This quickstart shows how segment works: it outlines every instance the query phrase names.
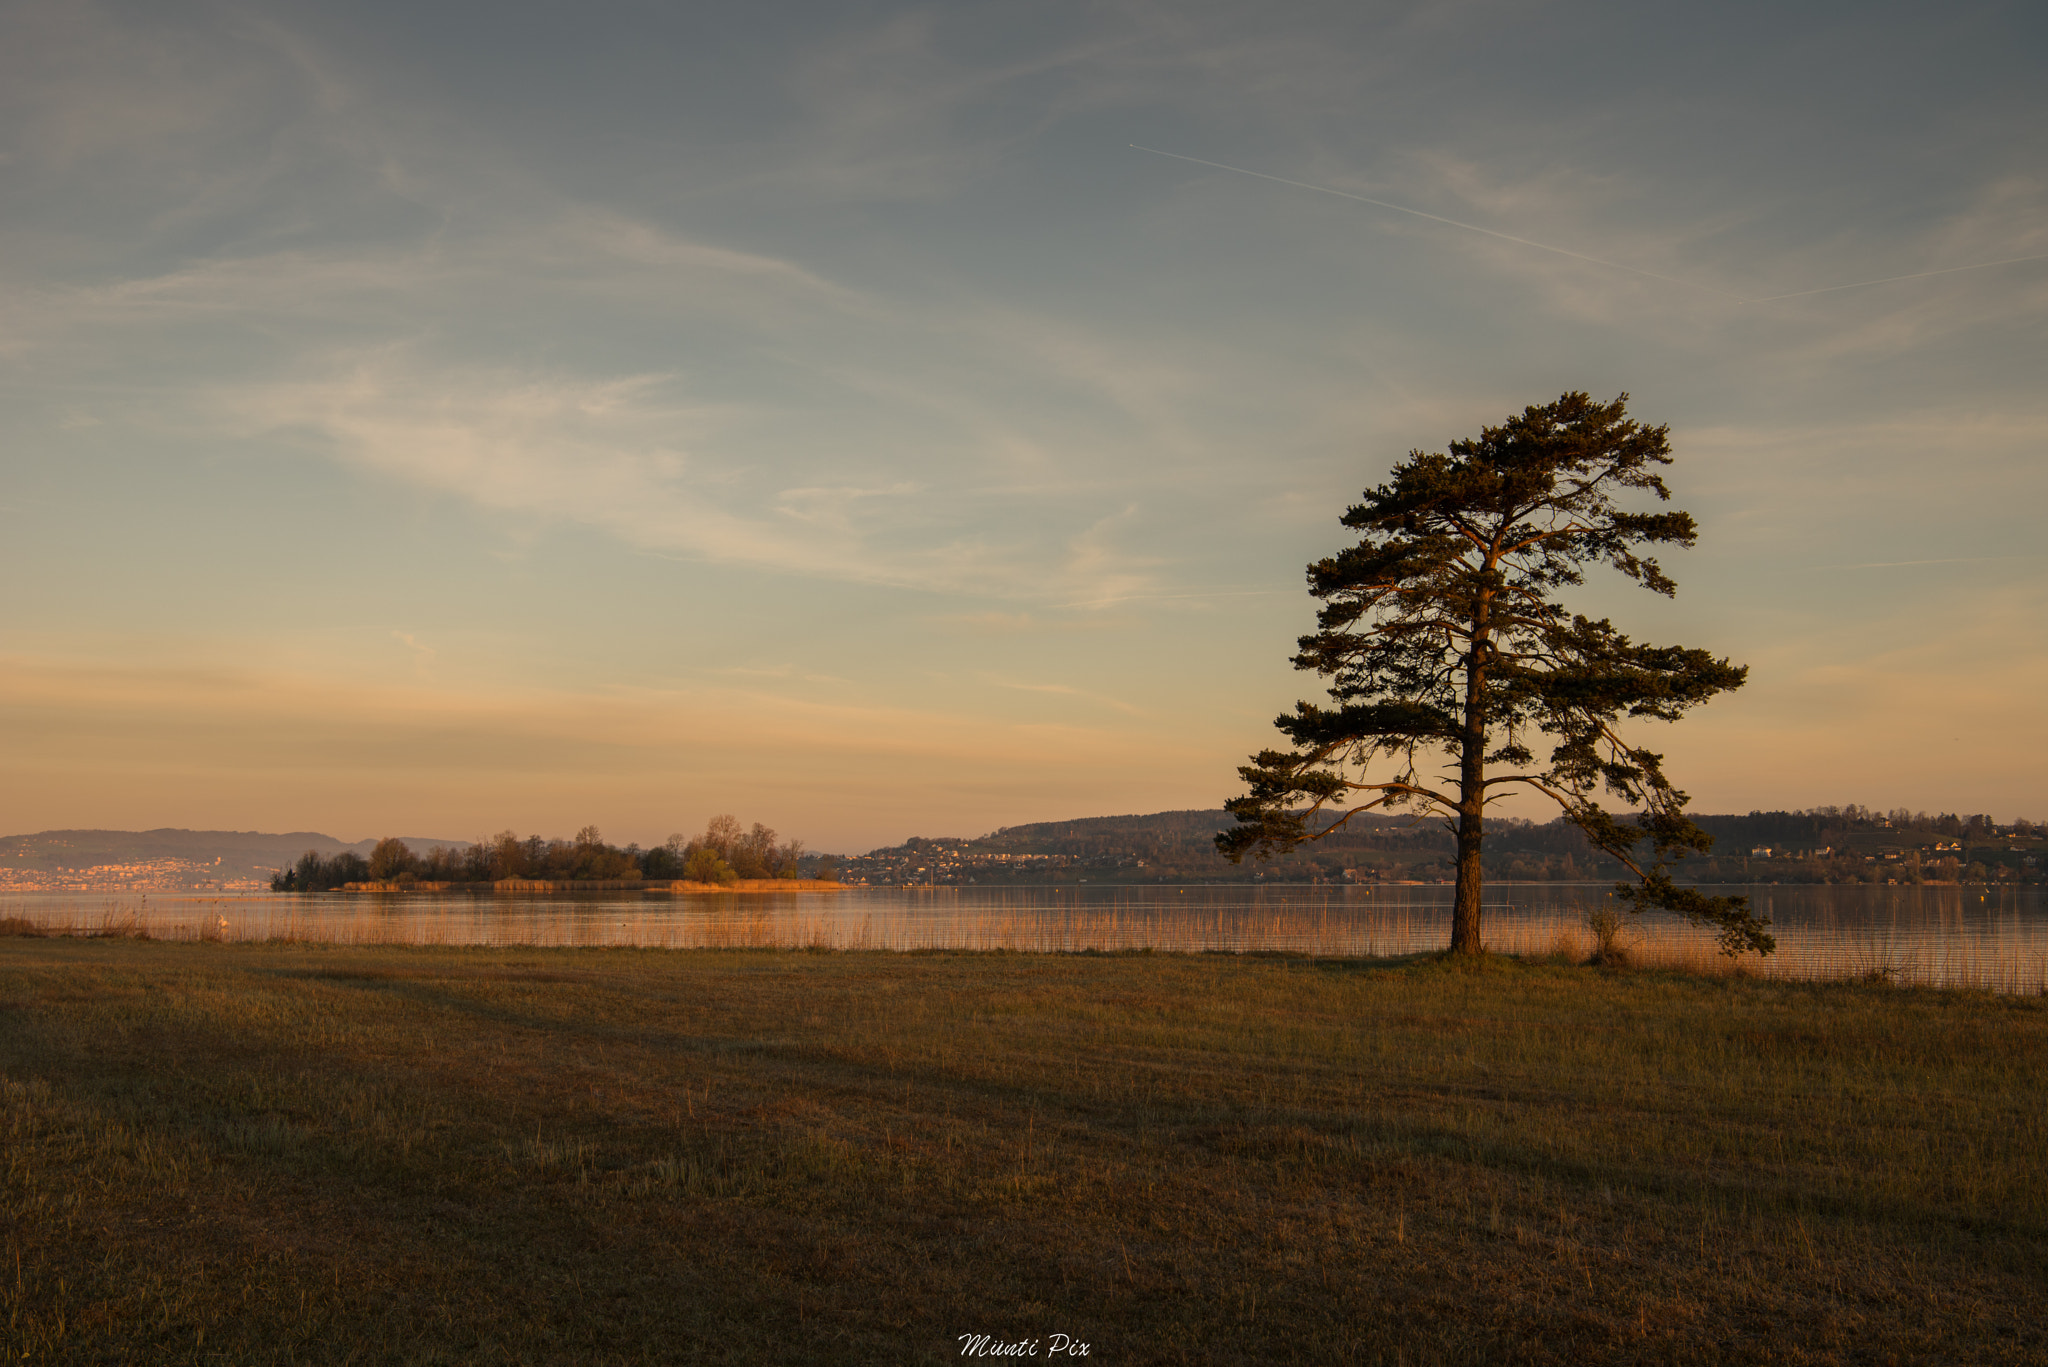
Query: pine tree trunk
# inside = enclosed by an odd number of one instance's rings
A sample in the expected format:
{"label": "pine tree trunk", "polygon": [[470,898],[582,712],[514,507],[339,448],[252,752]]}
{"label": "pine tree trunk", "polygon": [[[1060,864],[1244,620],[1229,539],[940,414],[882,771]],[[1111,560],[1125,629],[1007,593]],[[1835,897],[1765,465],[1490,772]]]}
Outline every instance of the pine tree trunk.
{"label": "pine tree trunk", "polygon": [[1484,953],[1481,938],[1482,858],[1485,786],[1486,717],[1484,707],[1485,658],[1488,638],[1488,605],[1483,598],[1475,617],[1474,637],[1466,657],[1463,732],[1460,748],[1459,817],[1457,836],[1457,868],[1451,944],[1452,954],[1475,956]]}
{"label": "pine tree trunk", "polygon": [[1468,798],[1460,815],[1457,843],[1457,876],[1453,915],[1451,950],[1452,954],[1483,954],[1481,938],[1481,903],[1483,888],[1482,854],[1483,812],[1476,794]]}

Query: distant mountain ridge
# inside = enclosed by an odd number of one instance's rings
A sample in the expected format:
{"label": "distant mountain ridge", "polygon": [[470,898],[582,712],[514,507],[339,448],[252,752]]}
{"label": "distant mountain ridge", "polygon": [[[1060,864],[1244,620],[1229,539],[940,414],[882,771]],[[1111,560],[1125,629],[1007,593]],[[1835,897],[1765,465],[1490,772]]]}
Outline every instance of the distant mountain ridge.
{"label": "distant mountain ridge", "polygon": [[[917,838],[846,861],[850,875],[880,884],[1231,881],[1439,881],[1452,876],[1456,842],[1442,821],[1406,814],[1358,813],[1343,830],[1261,861],[1230,865],[1216,851],[1213,835],[1235,823],[1222,809],[1194,809],[1138,815],[1091,817],[1005,827],[976,838]],[[1815,882],[2041,881],[2048,857],[2048,829],[2024,819],[2003,827],[1986,815],[1874,810],[1853,806],[1694,816],[1696,823],[1717,841],[1711,854],[1683,859],[1677,876],[1698,882],[1799,881]],[[1489,821],[1485,852],[1486,877],[1506,881],[1570,881],[1620,879],[1627,871],[1614,858],[1592,849],[1578,828],[1559,818],[1542,824],[1502,816]]]}
{"label": "distant mountain ridge", "polygon": [[[1221,808],[1176,810],[1147,814],[1088,817],[1004,827],[979,839],[979,843],[997,847],[1034,845],[1041,842],[1083,840],[1094,838],[1127,838],[1135,833],[1168,842],[1183,841],[1209,844],[1217,832],[1236,824],[1234,816]],[[1413,816],[1364,813],[1353,816],[1352,828],[1360,831],[1405,829],[1417,823]]]}
{"label": "distant mountain ridge", "polygon": [[[88,830],[52,830],[0,838],[0,865],[18,869],[61,870],[171,861],[194,865],[215,865],[237,877],[246,877],[258,870],[268,871],[291,864],[310,849],[327,856],[349,850],[367,856],[377,843],[375,838],[349,843],[318,832],[197,831],[179,828],[158,828],[146,831]],[[463,845],[469,842],[401,837],[410,848],[423,852],[437,845]]]}

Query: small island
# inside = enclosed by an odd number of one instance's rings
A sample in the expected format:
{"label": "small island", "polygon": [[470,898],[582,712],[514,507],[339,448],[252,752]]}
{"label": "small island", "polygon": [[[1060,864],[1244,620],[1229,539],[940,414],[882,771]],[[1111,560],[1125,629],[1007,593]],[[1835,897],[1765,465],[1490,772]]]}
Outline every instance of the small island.
{"label": "small island", "polygon": [[757,821],[748,830],[731,814],[720,814],[696,838],[677,834],[652,849],[607,844],[596,826],[586,826],[572,839],[520,838],[511,830],[465,847],[436,845],[422,854],[395,836],[379,841],[367,858],[349,849],[325,856],[309,848],[292,867],[278,871],[270,885],[273,892],[366,892],[557,893],[635,890],[676,894],[840,891],[835,858],[807,853],[800,840],[780,841],[777,832]]}

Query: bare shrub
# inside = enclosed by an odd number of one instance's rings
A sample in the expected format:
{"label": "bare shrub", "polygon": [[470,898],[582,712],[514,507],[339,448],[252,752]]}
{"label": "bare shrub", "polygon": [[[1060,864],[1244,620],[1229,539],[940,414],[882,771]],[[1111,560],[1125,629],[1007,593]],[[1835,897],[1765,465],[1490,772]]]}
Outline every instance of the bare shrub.
{"label": "bare shrub", "polygon": [[1595,949],[1587,962],[1601,966],[1627,966],[1633,938],[1626,935],[1628,929],[1623,913],[1611,904],[1604,903],[1585,910],[1582,915],[1583,924],[1595,939]]}

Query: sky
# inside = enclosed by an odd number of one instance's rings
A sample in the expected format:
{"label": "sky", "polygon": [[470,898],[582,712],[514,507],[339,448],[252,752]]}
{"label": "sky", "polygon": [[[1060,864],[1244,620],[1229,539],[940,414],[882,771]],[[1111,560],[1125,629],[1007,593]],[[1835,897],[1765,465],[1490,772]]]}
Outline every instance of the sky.
{"label": "sky", "polygon": [[1221,805],[1277,714],[1320,687],[1288,662],[1314,617],[1302,567],[1347,544],[1338,516],[1412,449],[1433,450],[1571,389],[1671,427],[1673,503],[1699,519],[1699,547],[1667,556],[1673,601],[1596,570],[1572,604],[1646,639],[1703,647],[1751,667],[1743,690],[1641,736],[1703,813],[1844,803],[2048,818],[2048,11],[2038,5],[1537,3],[774,5],[0,0],[0,828],[229,828],[474,839],[504,829],[655,842],[725,811],[834,851],[1041,820]]}

